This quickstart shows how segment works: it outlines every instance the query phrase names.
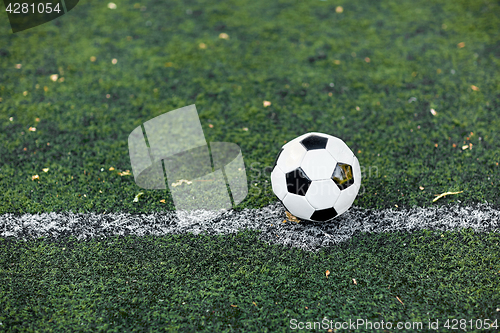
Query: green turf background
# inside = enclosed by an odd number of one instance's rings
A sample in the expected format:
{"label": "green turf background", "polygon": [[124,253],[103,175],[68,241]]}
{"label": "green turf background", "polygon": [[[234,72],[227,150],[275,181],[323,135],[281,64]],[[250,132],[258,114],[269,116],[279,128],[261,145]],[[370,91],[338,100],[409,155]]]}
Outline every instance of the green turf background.
{"label": "green turf background", "polygon": [[[13,331],[17,329],[24,331],[121,332],[177,331],[232,332],[290,332],[290,319],[301,321],[320,321],[325,317],[340,322],[362,318],[367,321],[404,322],[422,322],[426,329],[429,321],[440,320],[440,332],[458,331],[444,328],[446,320],[480,320],[490,319],[500,325],[500,260],[498,248],[499,233],[479,234],[466,230],[443,234],[439,232],[421,231],[410,235],[399,233],[358,236],[340,245],[315,254],[295,249],[286,251],[280,246],[270,246],[259,241],[255,233],[246,232],[230,236],[183,236],[110,238],[79,242],[72,239],[56,242],[41,239],[24,243],[1,239],[0,252],[10,254],[0,258],[0,275],[5,283],[0,284],[0,322]],[[474,327],[466,331],[485,332]],[[361,329],[354,332],[375,332]]]}
{"label": "green turf background", "polygon": [[[436,204],[489,202],[500,208],[500,122],[498,118],[500,107],[500,5],[494,1],[223,1],[116,2],[117,9],[108,9],[107,2],[82,0],[69,14],[47,24],[12,35],[5,13],[0,15],[0,214],[64,211],[87,212],[153,212],[172,208],[166,191],[141,191],[130,176],[117,174],[131,168],[127,148],[128,134],[142,123],[165,112],[195,103],[208,141],[231,141],[241,146],[248,170],[250,194],[241,207],[261,207],[276,200],[269,187],[269,171],[282,144],[310,130],[328,133],[344,139],[358,157],[364,170],[363,186],[355,205],[368,208],[428,206],[436,194],[456,190],[464,193],[440,199]],[[136,238],[96,239],[84,242],[72,239],[24,241],[0,238],[0,331],[100,331],[119,332],[134,331],[287,331],[289,317],[306,320],[357,318],[412,321],[500,318],[499,233],[481,234],[466,230],[441,234],[432,232],[359,235],[345,243],[314,253],[262,244],[252,232],[216,237],[184,235]],[[139,192],[144,192],[137,203],[132,201]],[[51,81],[53,73],[65,81]],[[472,151],[461,146],[471,143]]]}
{"label": "green turf background", "polygon": [[[309,131],[325,132],[343,138],[357,155],[364,170],[363,187],[355,205],[372,208],[431,205],[435,194],[450,191],[464,191],[460,195],[441,199],[438,204],[460,200],[466,204],[486,201],[499,205],[500,155],[499,121],[500,6],[495,1],[284,1],[252,1],[198,2],[192,1],[142,2],[119,1],[115,10],[107,8],[107,2],[81,2],[68,14],[52,22],[15,34],[11,33],[5,14],[0,22],[0,127],[0,188],[4,199],[0,203],[0,212],[80,211],[112,211],[145,212],[173,209],[166,191],[145,191],[137,204],[132,201],[141,190],[134,184],[132,176],[119,176],[117,172],[131,169],[127,145],[128,134],[137,126],[158,115],[189,104],[196,104],[207,140],[234,142],[241,146],[246,163],[250,189],[248,199],[239,207],[260,207],[276,200],[269,186],[269,170],[283,142]],[[55,73],[65,82],[53,82],[49,77]],[[462,150],[462,145],[472,143],[472,150]],[[219,33],[226,33],[230,39],[219,39]],[[336,7],[342,5],[343,13],[336,13]],[[268,107],[263,106],[264,99],[273,103]],[[32,175],[39,175],[39,180],[32,181]]]}

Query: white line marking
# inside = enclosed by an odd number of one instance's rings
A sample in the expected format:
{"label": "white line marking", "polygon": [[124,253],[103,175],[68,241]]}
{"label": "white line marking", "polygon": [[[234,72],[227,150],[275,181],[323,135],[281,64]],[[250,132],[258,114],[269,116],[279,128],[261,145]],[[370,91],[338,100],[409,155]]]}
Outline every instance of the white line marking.
{"label": "white line marking", "polygon": [[120,235],[158,235],[188,233],[224,234],[235,233],[243,229],[257,230],[261,232],[260,238],[268,242],[315,251],[323,247],[339,243],[349,239],[356,233],[365,232],[375,233],[426,229],[443,231],[470,228],[480,232],[500,232],[500,211],[487,204],[479,204],[463,207],[459,204],[426,208],[417,207],[404,210],[386,209],[382,210],[364,209],[354,207],[341,216],[328,223],[282,222],[286,217],[282,204],[276,203],[260,209],[246,209],[239,211],[232,210],[215,212],[211,211],[179,212],[171,212],[144,214],[114,213],[99,214],[93,213],[50,213],[17,215],[11,214],[0,215],[0,236],[24,239],[43,237],[57,238],[71,235],[79,239]]}

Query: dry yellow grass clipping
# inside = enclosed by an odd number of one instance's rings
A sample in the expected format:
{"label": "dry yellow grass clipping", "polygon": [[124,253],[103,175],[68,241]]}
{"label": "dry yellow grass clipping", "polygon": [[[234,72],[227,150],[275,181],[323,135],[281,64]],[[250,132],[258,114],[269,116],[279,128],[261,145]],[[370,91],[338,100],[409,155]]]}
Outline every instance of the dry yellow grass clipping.
{"label": "dry yellow grass clipping", "polygon": [[437,197],[433,199],[433,203],[434,202],[441,198],[442,197],[449,195],[453,195],[458,194],[463,192],[464,191],[460,191],[458,192],[446,192],[435,196],[437,196]]}
{"label": "dry yellow grass clipping", "polygon": [[133,202],[138,202],[140,197],[145,194],[142,192],[141,192],[137,194],[134,198]]}
{"label": "dry yellow grass clipping", "polygon": [[300,221],[300,220],[287,211],[286,210],[286,214],[287,220],[288,220],[292,222],[296,222],[299,223]]}
{"label": "dry yellow grass clipping", "polygon": [[184,183],[189,184],[187,185],[192,184],[192,181],[187,180],[185,179],[181,179],[176,182],[172,183],[172,186],[175,187],[182,185]]}

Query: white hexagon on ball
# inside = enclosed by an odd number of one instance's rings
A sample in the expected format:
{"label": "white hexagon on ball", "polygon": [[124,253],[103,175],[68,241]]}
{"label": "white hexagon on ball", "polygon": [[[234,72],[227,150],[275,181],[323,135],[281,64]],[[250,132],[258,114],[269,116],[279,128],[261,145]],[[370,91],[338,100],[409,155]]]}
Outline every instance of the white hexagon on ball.
{"label": "white hexagon on ball", "polygon": [[361,185],[361,180],[362,178],[360,166],[358,159],[354,156],[353,159],[353,164],[351,164],[353,169],[354,184],[358,186],[358,189]]}
{"label": "white hexagon on ball", "polygon": [[353,162],[354,154],[348,146],[341,140],[337,138],[333,137],[328,140],[326,149],[338,162],[348,164],[352,166]]}
{"label": "white hexagon on ball", "polygon": [[288,193],[283,201],[283,203],[290,213],[295,216],[299,218],[308,220],[315,210],[307,200],[305,196],[295,195],[297,194]]}
{"label": "white hexagon on ball", "polygon": [[336,166],[337,162],[331,155],[331,154],[324,149],[315,149],[307,152],[302,162],[301,166],[304,171],[308,177],[312,180],[323,180],[330,179]]}
{"label": "white hexagon on ball", "polygon": [[273,191],[277,197],[281,200],[283,200],[287,193],[287,187],[285,174],[283,173],[279,167],[275,167],[272,172],[271,175],[271,182]]}
{"label": "white hexagon on ball", "polygon": [[341,191],[341,192],[334,206],[335,209],[339,215],[342,214],[350,208],[355,199],[357,195],[359,190],[359,186],[355,184],[353,184],[347,188]]}
{"label": "white hexagon on ball", "polygon": [[290,142],[290,145],[284,148],[279,156],[277,161],[277,165],[285,174],[294,170],[299,167],[307,151],[300,143],[299,140],[295,142]]}
{"label": "white hexagon on ball", "polygon": [[328,180],[313,181],[309,187],[306,193],[306,198],[311,205],[316,209],[325,209],[333,207],[339,196],[341,192],[337,185],[330,179]]}

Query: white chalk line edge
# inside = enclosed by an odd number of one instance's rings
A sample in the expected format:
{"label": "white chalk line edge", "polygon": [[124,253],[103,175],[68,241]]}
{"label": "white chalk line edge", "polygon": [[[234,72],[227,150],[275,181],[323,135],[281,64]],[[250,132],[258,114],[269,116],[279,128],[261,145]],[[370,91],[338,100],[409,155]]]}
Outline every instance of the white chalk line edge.
{"label": "white chalk line edge", "polygon": [[117,213],[74,213],[70,212],[54,213],[25,214],[21,215],[7,214],[0,215],[0,237],[11,237],[24,240],[42,237],[56,238],[71,236],[82,239],[120,235],[135,235],[139,236],[193,233],[214,235],[234,233],[247,229],[259,231],[261,239],[270,243],[280,244],[313,251],[349,240],[354,234],[366,232],[373,233],[404,231],[410,232],[423,229],[444,231],[471,228],[479,232],[500,232],[500,211],[487,204],[477,204],[473,206],[463,206],[459,203],[451,205],[428,207],[416,207],[408,209],[387,209],[379,210],[354,207],[332,221],[323,223],[283,222],[286,218],[285,210],[281,204],[277,203],[258,209],[218,211],[170,212],[143,214]]}

